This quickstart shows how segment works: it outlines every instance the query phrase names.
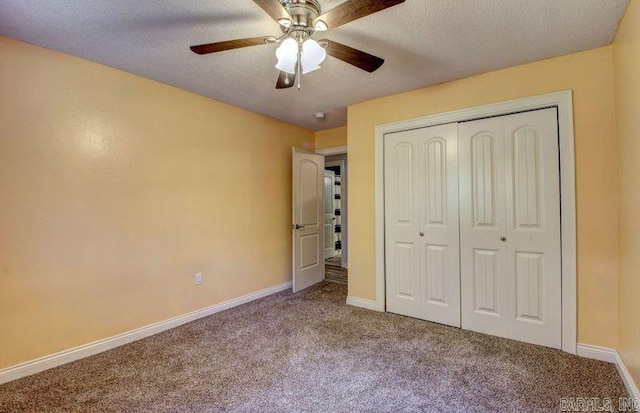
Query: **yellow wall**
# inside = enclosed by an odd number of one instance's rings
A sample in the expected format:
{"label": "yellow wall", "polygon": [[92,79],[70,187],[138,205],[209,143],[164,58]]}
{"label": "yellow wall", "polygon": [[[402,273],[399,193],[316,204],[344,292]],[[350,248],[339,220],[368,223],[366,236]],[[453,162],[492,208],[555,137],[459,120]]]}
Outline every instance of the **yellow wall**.
{"label": "yellow wall", "polygon": [[[0,37],[0,308],[0,368],[6,367],[176,316],[290,280],[291,146],[313,148],[314,133],[98,64]],[[204,272],[204,285],[194,286],[194,272]]]}
{"label": "yellow wall", "polygon": [[[0,195],[0,368],[130,330],[289,280],[290,276],[290,146],[312,147],[314,133],[104,66],[0,37]],[[349,295],[375,300],[374,217],[374,125],[490,103],[568,89],[574,90],[578,225],[578,341],[584,343],[621,348],[625,361],[640,359],[639,279],[640,217],[634,212],[640,204],[637,133],[640,60],[638,3],[631,2],[614,46],[546,60],[350,106],[348,126],[315,133],[316,149],[339,146],[349,144],[351,214],[349,247],[351,251]],[[193,286],[194,272],[204,271],[204,285]],[[620,172],[620,202],[618,206],[616,165]],[[620,286],[617,277],[618,244],[620,248]],[[620,144],[616,148],[616,115]],[[614,113],[614,74],[616,86]]]}
{"label": "yellow wall", "polygon": [[347,145],[347,129],[346,125],[341,127],[316,132],[315,137],[316,145],[316,149],[320,149],[340,146]]}
{"label": "yellow wall", "polygon": [[618,146],[619,206],[619,313],[618,346],[625,364],[632,374],[637,385],[640,385],[640,0],[630,2],[613,45],[613,58]]}
{"label": "yellow wall", "polygon": [[348,114],[349,177],[350,183],[349,196],[351,213],[348,230],[350,235],[349,295],[366,299],[375,300],[374,201],[374,127],[380,124],[513,99],[570,89],[574,92],[574,114],[577,186],[578,290],[578,342],[616,348],[617,337],[617,256],[618,252],[615,123],[611,47],[606,47],[493,72],[406,93],[366,102],[349,107]]}

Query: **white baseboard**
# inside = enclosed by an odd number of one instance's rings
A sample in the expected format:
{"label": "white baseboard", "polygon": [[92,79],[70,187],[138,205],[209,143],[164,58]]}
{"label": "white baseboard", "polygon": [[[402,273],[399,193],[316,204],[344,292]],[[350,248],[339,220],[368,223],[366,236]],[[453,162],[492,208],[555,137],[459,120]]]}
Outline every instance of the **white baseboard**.
{"label": "white baseboard", "polygon": [[615,364],[631,397],[640,400],[640,392],[630,373],[626,367],[622,359],[616,350],[615,355],[616,359]]}
{"label": "white baseboard", "polygon": [[[106,351],[179,326],[198,319],[253,301],[292,288],[291,281],[271,287],[176,317],[114,336],[33,360],[0,370],[0,384],[5,383],[50,369],[70,362]],[[640,399],[640,393],[617,350],[585,344],[577,344],[577,355],[615,364],[631,397]],[[378,311],[376,301],[347,296],[346,304],[371,310]]]}
{"label": "white baseboard", "polygon": [[580,356],[607,362],[614,363],[631,397],[640,400],[640,393],[637,386],[619,354],[617,350],[602,347],[584,344],[577,344],[577,355]]}
{"label": "white baseboard", "polygon": [[0,384],[11,381],[34,374],[83,358],[103,352],[123,345],[179,326],[192,321],[268,296],[292,288],[292,281],[281,284],[214,305],[179,316],[120,334],[33,360],[0,370]]}
{"label": "white baseboard", "polygon": [[367,309],[377,311],[377,305],[376,301],[369,300],[355,297],[351,296],[348,296],[346,302],[349,306],[350,305]]}
{"label": "white baseboard", "polygon": [[576,355],[587,358],[594,359],[611,363],[616,363],[616,356],[617,352],[613,349],[590,345],[586,344],[582,344],[578,343],[576,347]]}

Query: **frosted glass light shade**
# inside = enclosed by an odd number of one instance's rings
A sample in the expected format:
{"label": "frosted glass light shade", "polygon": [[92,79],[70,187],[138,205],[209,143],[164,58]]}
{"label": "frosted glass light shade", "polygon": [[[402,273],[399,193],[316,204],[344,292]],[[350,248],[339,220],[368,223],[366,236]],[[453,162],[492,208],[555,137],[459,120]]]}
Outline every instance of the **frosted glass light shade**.
{"label": "frosted glass light shade", "polygon": [[276,57],[279,59],[275,67],[280,70],[287,73],[291,74],[295,74],[298,52],[298,45],[296,40],[289,38],[284,40],[276,52]]}
{"label": "frosted glass light shade", "polygon": [[320,20],[318,20],[315,24],[314,28],[316,32],[317,31],[324,31],[328,30],[328,26],[327,25],[324,21]]}
{"label": "frosted glass light shade", "polygon": [[319,43],[312,39],[307,39],[302,46],[301,62],[302,66],[302,73],[305,74],[311,72],[320,68],[320,64],[323,62],[326,57],[326,53],[325,49],[320,46]]}
{"label": "frosted glass light shade", "polygon": [[[305,74],[317,70],[326,57],[326,51],[320,46],[318,42],[312,39],[308,39],[302,44],[301,53],[301,58],[302,74]],[[288,38],[281,44],[276,53],[278,60],[276,68],[284,72],[291,74],[295,74],[298,57],[298,42],[294,39]]]}

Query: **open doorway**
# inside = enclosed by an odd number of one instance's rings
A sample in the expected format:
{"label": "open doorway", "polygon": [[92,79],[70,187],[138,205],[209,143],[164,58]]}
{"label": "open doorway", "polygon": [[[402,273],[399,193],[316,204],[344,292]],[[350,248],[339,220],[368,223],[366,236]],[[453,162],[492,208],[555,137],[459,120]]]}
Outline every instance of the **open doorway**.
{"label": "open doorway", "polygon": [[324,192],[325,226],[325,249],[324,253],[325,263],[325,280],[347,285],[348,279],[347,222],[348,201],[347,196],[347,153],[325,156]]}

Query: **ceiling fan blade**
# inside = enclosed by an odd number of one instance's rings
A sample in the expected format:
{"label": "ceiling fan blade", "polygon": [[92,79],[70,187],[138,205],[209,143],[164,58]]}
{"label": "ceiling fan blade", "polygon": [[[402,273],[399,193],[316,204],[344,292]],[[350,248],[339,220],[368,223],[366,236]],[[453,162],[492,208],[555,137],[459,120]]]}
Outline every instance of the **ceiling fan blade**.
{"label": "ceiling fan blade", "polygon": [[276,86],[276,89],[282,89],[289,88],[294,86],[295,82],[296,75],[294,74],[289,74],[285,72],[281,71],[280,72]]}
{"label": "ceiling fan blade", "polygon": [[287,19],[292,20],[291,16],[282,5],[279,0],[252,0],[260,7],[270,16],[277,21],[280,19]]}
{"label": "ceiling fan blade", "polygon": [[330,40],[323,39],[319,41],[321,44],[326,42],[327,46],[325,48],[328,55],[343,61],[371,73],[375,71],[383,65],[384,59]]}
{"label": "ceiling fan blade", "polygon": [[193,52],[201,55],[211,53],[258,45],[266,44],[268,40],[273,38],[271,37],[256,37],[250,38],[232,40],[220,42],[191,46],[190,48]]}
{"label": "ceiling fan blade", "polygon": [[404,2],[406,0],[349,0],[323,14],[314,20],[314,26],[317,21],[321,20],[327,25],[329,29],[333,29],[347,23],[369,15]]}

